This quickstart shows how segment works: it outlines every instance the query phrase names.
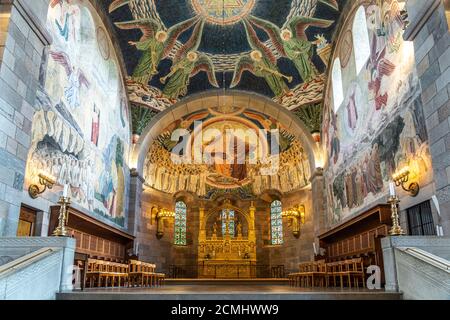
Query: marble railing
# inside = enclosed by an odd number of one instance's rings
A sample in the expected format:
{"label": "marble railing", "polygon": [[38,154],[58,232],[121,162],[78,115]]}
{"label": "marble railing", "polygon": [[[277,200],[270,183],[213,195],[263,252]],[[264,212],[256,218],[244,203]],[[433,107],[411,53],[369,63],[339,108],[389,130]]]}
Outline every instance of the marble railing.
{"label": "marble railing", "polygon": [[0,238],[0,253],[3,263],[0,267],[0,300],[47,300],[55,299],[57,292],[69,291],[72,290],[72,278],[75,244],[75,240],[70,238]]}
{"label": "marble railing", "polygon": [[[402,292],[404,299],[413,300],[450,300],[450,262],[447,258],[448,252],[450,252],[450,238],[426,237],[389,237],[382,240],[384,263],[386,282],[386,290]],[[441,252],[447,252],[447,255],[440,255]]]}

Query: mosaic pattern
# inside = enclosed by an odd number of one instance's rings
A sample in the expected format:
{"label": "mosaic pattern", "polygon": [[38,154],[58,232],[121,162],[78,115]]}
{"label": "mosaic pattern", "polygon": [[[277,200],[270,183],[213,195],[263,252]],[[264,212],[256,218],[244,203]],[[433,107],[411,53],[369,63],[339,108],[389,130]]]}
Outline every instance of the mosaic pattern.
{"label": "mosaic pattern", "polygon": [[245,17],[249,15],[251,11],[254,7],[256,0],[191,0],[194,9],[196,13],[203,16],[210,23],[221,25],[225,25],[234,24],[238,22]]}
{"label": "mosaic pattern", "polygon": [[331,40],[335,25],[345,0],[173,0],[160,1],[139,0],[116,0],[104,2],[118,31],[129,75],[128,83],[129,95],[133,103],[143,105],[158,111],[164,110],[186,96],[214,88],[235,89],[257,92],[275,100],[290,110],[322,100],[325,74],[332,47]]}

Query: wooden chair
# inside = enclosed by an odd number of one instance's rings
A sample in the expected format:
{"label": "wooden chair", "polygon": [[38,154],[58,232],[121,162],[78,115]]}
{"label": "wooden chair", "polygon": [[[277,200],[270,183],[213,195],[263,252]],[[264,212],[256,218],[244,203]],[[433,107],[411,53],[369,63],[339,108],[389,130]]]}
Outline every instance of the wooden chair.
{"label": "wooden chair", "polygon": [[359,289],[359,281],[360,279],[362,283],[362,287],[365,288],[366,286],[365,280],[364,263],[361,257],[356,259],[352,259],[350,264],[349,265],[349,272],[350,276],[353,280],[354,286]]}

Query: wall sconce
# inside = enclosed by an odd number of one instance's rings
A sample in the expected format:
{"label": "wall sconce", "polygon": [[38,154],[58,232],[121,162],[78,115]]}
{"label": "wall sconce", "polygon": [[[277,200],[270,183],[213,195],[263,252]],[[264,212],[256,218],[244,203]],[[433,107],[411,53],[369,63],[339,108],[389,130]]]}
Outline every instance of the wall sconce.
{"label": "wall sconce", "polygon": [[175,212],[167,210],[168,209],[160,208],[156,216],[157,224],[157,238],[160,239],[164,236],[164,220],[169,219],[174,219],[175,217]]}
{"label": "wall sconce", "polygon": [[[28,191],[29,194],[32,199],[37,199],[39,195],[43,193],[48,189],[52,189],[56,182],[54,179],[44,175],[45,174],[38,174],[39,180],[39,185],[38,185],[34,184],[30,185]],[[39,186],[40,185],[44,187],[41,191]]]}
{"label": "wall sconce", "polygon": [[305,224],[305,208],[303,205],[299,205],[292,208],[282,212],[282,217],[289,218],[291,221],[291,226],[294,237],[299,238],[301,233],[300,230],[301,225]]}
{"label": "wall sconce", "polygon": [[402,186],[403,190],[411,194],[412,197],[416,197],[419,194],[420,188],[419,184],[415,182],[410,183],[410,184],[408,188],[405,186],[408,182],[410,178],[411,173],[409,168],[407,167],[406,167],[393,174],[393,179],[397,187]]}

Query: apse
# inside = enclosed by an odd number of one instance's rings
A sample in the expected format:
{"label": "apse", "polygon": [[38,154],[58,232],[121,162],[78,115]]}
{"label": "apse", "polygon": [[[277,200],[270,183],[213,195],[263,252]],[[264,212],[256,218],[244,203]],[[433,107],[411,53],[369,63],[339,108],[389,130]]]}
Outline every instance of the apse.
{"label": "apse", "polygon": [[[0,2],[0,299],[109,299],[178,300],[162,319],[194,310],[206,316],[208,309],[184,309],[181,300],[236,300],[281,299],[449,299],[450,213],[449,1],[379,0],[12,0]],[[164,311],[164,304],[149,304],[145,311]]]}

